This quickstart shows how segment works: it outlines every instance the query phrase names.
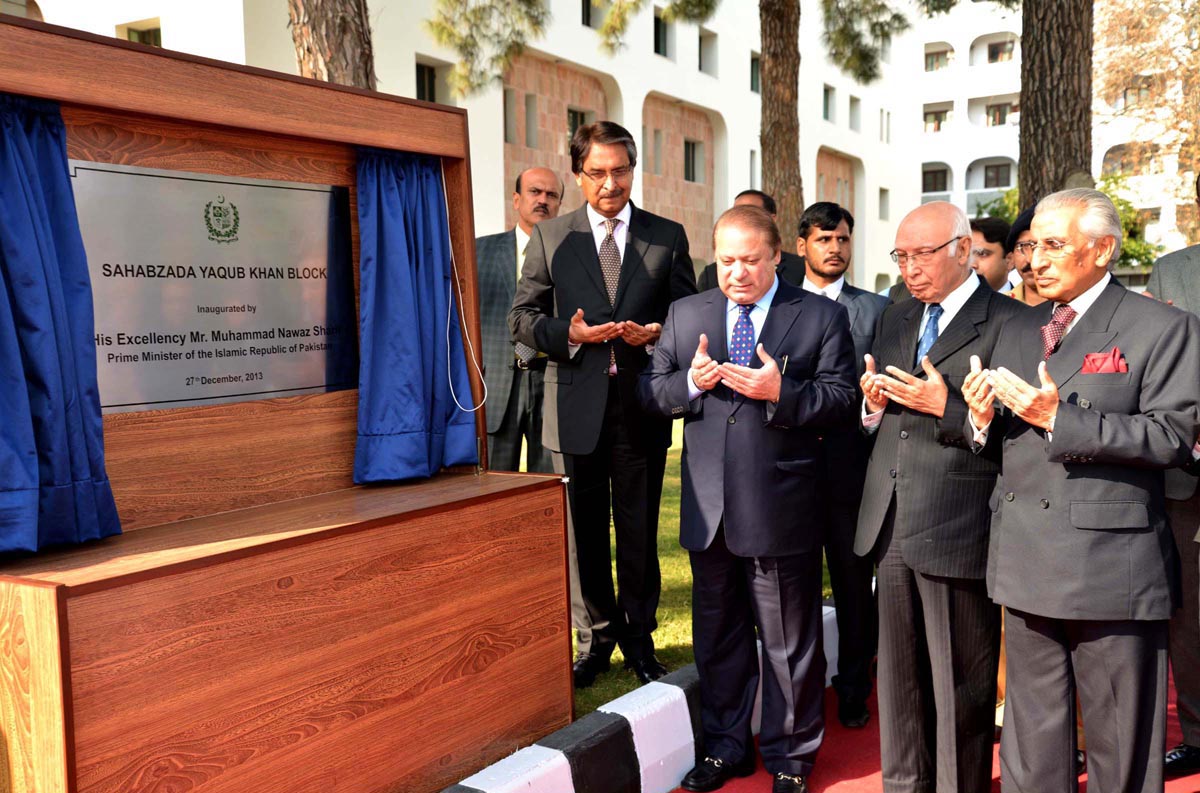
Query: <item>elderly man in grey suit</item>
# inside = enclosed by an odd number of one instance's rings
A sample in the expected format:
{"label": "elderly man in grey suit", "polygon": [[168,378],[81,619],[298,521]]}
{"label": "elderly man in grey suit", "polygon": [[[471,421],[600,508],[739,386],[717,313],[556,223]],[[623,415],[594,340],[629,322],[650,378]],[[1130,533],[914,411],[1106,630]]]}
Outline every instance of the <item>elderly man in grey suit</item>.
{"label": "elderly man in grey suit", "polygon": [[548,473],[552,471],[550,456],[541,443],[543,380],[548,358],[525,346],[515,346],[508,327],[507,319],[533,228],[538,222],[558,216],[563,191],[562,181],[550,169],[534,167],[517,175],[512,201],[518,216],[518,224],[508,231],[478,238],[476,243],[485,383],[488,389],[487,427],[489,469],[519,471],[522,443],[527,446],[527,471]]}
{"label": "elderly man in grey suit", "polygon": [[1188,463],[1200,424],[1200,318],[1127,291],[1108,272],[1119,257],[1122,227],[1114,205],[1102,192],[1074,188],[1041,199],[1031,226],[1033,263],[1039,293],[1049,299],[1004,326],[989,367],[975,361],[962,389],[971,409],[966,426],[981,454],[1002,454],[1002,472],[991,500],[992,520],[987,579],[990,596],[1006,607],[1007,691],[1000,756],[1003,790],[1027,793],[1075,792],[1075,692],[1079,698],[1088,747],[1088,789],[1097,793],[1162,792],[1167,690],[1167,621],[1179,601],[1178,558],[1165,511],[1163,470]]}
{"label": "elderly man in grey suit", "polygon": [[[1167,516],[1181,557],[1182,607],[1171,619],[1169,626],[1169,654],[1177,696],[1177,711],[1184,741],[1167,752],[1163,773],[1168,778],[1200,772],[1200,570],[1200,534],[1194,534],[1200,519],[1200,490],[1197,476],[1179,468],[1165,472]],[[1146,294],[1200,317],[1200,244],[1161,257],[1155,264],[1146,288]],[[1200,176],[1196,182],[1197,202],[1200,205]]]}
{"label": "elderly man in grey suit", "polygon": [[[818,479],[820,518],[819,522],[835,605],[838,630],[837,672],[832,682],[838,698],[838,719],[845,727],[862,728],[870,720],[866,702],[872,690],[871,669],[877,647],[877,616],[872,584],[874,567],[871,559],[857,556],[852,549],[870,449],[870,438],[860,431],[856,414],[843,421],[824,430],[820,436],[821,460]],[[845,275],[852,261],[854,218],[848,210],[833,202],[818,202],[809,206],[799,219],[796,246],[806,271],[800,285],[804,291],[823,295],[847,308],[857,365],[856,377],[863,376],[865,355],[870,352],[877,323],[888,303],[888,299],[847,284]]]}
{"label": "elderly man in grey suit", "polygon": [[885,793],[982,793],[991,789],[993,728],[1000,627],[999,609],[988,599],[984,584],[989,520],[987,500],[999,468],[994,461],[975,455],[963,430],[968,412],[960,390],[972,355],[988,361],[1003,325],[1027,307],[988,288],[970,268],[971,231],[965,213],[951,204],[935,201],[910,212],[898,226],[894,256],[912,298],[890,305],[882,315],[861,383],[864,393],[863,425],[875,434],[855,540],[855,553],[872,555],[878,565],[879,639],[878,679],[883,786]]}

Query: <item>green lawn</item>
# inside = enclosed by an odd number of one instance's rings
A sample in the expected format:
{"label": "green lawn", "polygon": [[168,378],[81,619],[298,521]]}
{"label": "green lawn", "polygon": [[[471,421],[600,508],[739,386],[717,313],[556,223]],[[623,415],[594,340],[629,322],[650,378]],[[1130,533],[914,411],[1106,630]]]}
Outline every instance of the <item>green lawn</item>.
{"label": "green lawn", "polygon": [[[658,628],[654,634],[657,657],[672,671],[691,663],[693,659],[691,635],[691,575],[687,552],[680,547],[678,540],[680,493],[680,456],[682,445],[682,421],[675,421],[673,445],[668,453],[659,522],[658,545],[662,577],[662,594],[658,611]],[[576,716],[580,717],[595,710],[599,706],[630,691],[639,685],[632,673],[623,669],[623,656],[618,648],[613,657],[612,669],[600,677],[592,687],[575,691]],[[831,593],[827,572],[823,570],[823,594],[827,599]]]}

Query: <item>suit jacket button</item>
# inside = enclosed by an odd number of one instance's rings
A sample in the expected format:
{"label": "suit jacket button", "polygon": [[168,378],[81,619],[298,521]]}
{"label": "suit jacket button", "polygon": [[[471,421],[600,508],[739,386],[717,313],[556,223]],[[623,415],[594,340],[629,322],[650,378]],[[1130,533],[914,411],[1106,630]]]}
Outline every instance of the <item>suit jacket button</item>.
{"label": "suit jacket button", "polygon": [[731,425],[736,423],[736,421],[735,417],[731,416],[728,419],[728,424],[732,424]]}
{"label": "suit jacket button", "polygon": [[1012,492],[1007,492],[1004,497],[1006,501],[1012,502],[1015,498],[1015,494]]}
{"label": "suit jacket button", "polygon": [[1080,408],[1086,409],[1091,409],[1091,401],[1085,398],[1080,398],[1078,404]]}
{"label": "suit jacket button", "polygon": [[901,430],[898,436],[902,439],[906,439],[909,437],[909,433],[905,430]]}
{"label": "suit jacket button", "polygon": [[893,479],[897,477],[897,471],[894,469],[890,469],[889,474],[889,476]]}
{"label": "suit jacket button", "polygon": [[1046,499],[1041,499],[1040,501],[1040,505],[1042,509],[1048,509],[1050,505],[1048,500]]}

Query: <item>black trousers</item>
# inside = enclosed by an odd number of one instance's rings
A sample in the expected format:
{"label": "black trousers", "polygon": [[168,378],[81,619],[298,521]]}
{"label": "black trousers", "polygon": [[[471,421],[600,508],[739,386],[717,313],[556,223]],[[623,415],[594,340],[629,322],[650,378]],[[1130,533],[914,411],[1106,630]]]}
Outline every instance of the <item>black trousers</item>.
{"label": "black trousers", "polygon": [[893,515],[888,513],[878,547],[879,649],[878,694],[884,793],[986,793],[991,790],[992,752],[1000,631],[1000,610],[988,597],[984,580],[929,576],[907,566],[897,544],[891,543]]}
{"label": "black trousers", "polygon": [[700,684],[706,754],[735,763],[754,750],[751,734],[751,721],[759,675],[755,633],[762,641],[762,708],[760,748],[766,770],[773,774],[809,775],[824,735],[824,698],[825,662],[822,625],[820,551],[777,557],[748,558],[735,556],[727,549],[723,527],[706,550],[690,553],[693,582],[693,643]]}
{"label": "black trousers", "polygon": [[1078,787],[1073,765],[1076,738],[1075,695],[1077,690],[1087,739],[1088,793],[1150,793],[1163,791],[1167,677],[1167,620],[1145,621],[1060,620],[1008,609],[1006,621],[1007,672],[1005,709],[1000,754],[1002,789],[1006,793],[1075,793]]}
{"label": "black trousers", "polygon": [[837,674],[833,677],[832,684],[839,698],[866,700],[872,691],[871,667],[877,651],[878,635],[878,618],[876,600],[872,585],[875,564],[871,558],[857,556],[853,550],[857,519],[858,505],[829,499],[823,506],[825,529],[824,547],[836,611],[838,639]]}
{"label": "black trousers", "polygon": [[1184,743],[1200,748],[1200,545],[1194,541],[1197,526],[1200,522],[1200,487],[1188,500],[1167,500],[1167,512],[1181,560],[1182,607],[1172,615],[1169,625],[1169,655],[1177,696],[1177,710]]}
{"label": "black trousers", "polygon": [[[628,663],[654,653],[652,633],[657,628],[656,613],[661,591],[661,581],[657,545],[658,517],[667,449],[646,449],[629,431],[614,378],[609,378],[609,392],[599,440],[594,451],[586,455],[562,454],[574,527],[581,593],[592,627],[591,653],[607,657],[618,643]],[[613,588],[610,534],[610,507],[616,542],[617,589]]]}
{"label": "black trousers", "polygon": [[488,435],[488,457],[490,470],[520,471],[522,443],[527,448],[528,472],[549,473],[553,471],[550,452],[542,446],[542,424],[544,383],[544,370],[525,370],[515,369],[509,395],[490,395],[498,401],[502,396],[507,396],[502,422],[497,431]]}

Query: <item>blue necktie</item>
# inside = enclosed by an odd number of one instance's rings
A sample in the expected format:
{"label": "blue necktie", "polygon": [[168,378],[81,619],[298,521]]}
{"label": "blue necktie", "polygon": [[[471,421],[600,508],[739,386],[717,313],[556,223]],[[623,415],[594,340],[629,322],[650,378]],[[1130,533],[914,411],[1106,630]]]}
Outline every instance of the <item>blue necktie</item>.
{"label": "blue necktie", "polygon": [[919,341],[916,355],[915,366],[919,366],[922,359],[930,350],[938,338],[938,322],[943,311],[939,303],[929,304],[927,318],[924,331]]}
{"label": "blue necktie", "polygon": [[740,312],[733,329],[730,351],[733,362],[742,366],[749,366],[754,345],[754,329],[749,315],[755,304],[737,306]]}

